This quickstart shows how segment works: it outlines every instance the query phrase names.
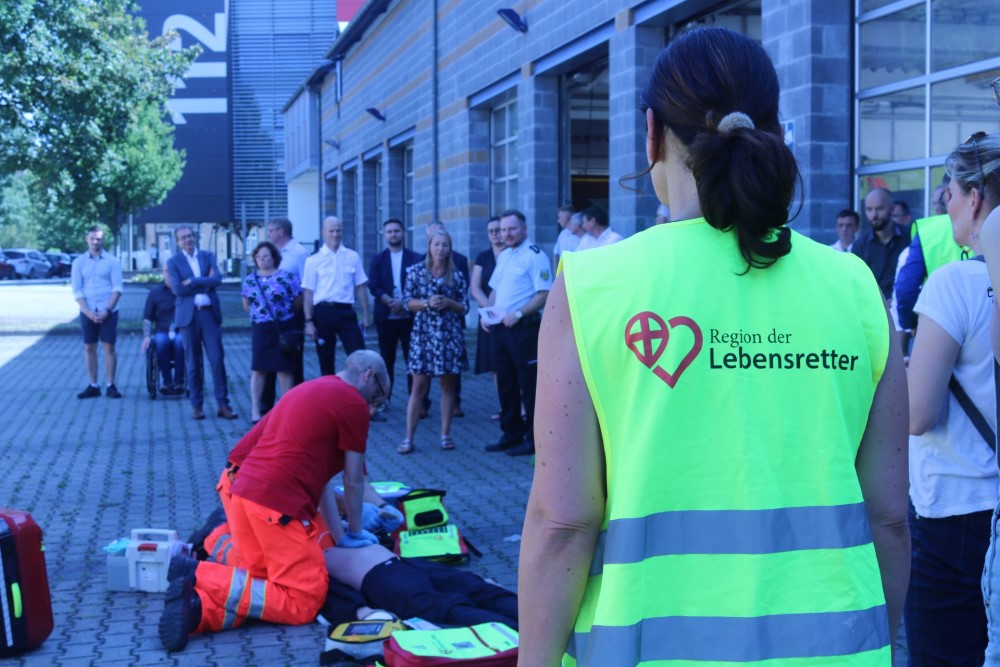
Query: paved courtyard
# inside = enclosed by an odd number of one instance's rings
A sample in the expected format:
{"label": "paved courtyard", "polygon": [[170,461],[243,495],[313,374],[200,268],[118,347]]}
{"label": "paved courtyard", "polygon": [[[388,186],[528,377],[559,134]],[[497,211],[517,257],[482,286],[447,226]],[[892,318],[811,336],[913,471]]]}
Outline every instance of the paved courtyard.
{"label": "paved courtyard", "polygon": [[[293,665],[317,664],[324,634],[320,625],[288,627],[257,624],[207,637],[195,637],[184,652],[170,656],[160,648],[156,627],[162,607],[163,594],[107,592],[103,546],[137,527],[174,528],[185,538],[217,505],[214,486],[228,452],[249,426],[250,338],[242,319],[229,318],[224,339],[232,405],[241,418],[231,421],[215,418],[215,405],[208,399],[206,421],[192,421],[187,400],[170,397],[151,400],[145,390],[145,364],[138,331],[121,334],[118,346],[118,386],[125,398],[79,400],[74,396],[87,384],[78,329],[65,324],[46,334],[53,324],[72,322],[76,310],[67,284],[3,283],[0,290],[0,372],[0,505],[29,510],[43,530],[55,621],[54,633],[40,648],[6,665]],[[483,446],[498,439],[499,427],[488,417],[498,406],[491,378],[467,374],[463,377],[463,403],[467,417],[455,420],[452,431],[458,449],[448,452],[439,450],[437,414],[419,424],[415,453],[404,457],[394,450],[404,433],[404,394],[396,392],[384,423],[372,423],[367,466],[372,479],[386,479],[447,490],[445,502],[455,522],[483,554],[468,567],[515,590],[518,542],[531,476],[530,459],[484,453]],[[121,318],[126,323],[140,320],[146,289],[128,286],[124,295]],[[306,345],[306,378],[316,377],[319,373],[313,348]],[[228,312],[236,312],[237,293],[223,292]],[[404,377],[401,366],[396,369],[397,380]],[[377,348],[371,335],[368,348]]]}

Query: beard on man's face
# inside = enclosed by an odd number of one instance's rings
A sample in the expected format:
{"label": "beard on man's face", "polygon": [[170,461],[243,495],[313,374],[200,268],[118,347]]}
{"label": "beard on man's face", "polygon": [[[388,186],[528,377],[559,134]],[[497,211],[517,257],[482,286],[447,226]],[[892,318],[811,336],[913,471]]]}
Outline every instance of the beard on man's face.
{"label": "beard on man's face", "polygon": [[875,231],[880,231],[888,226],[891,221],[888,215],[884,216],[886,217],[878,216],[870,220],[870,224]]}

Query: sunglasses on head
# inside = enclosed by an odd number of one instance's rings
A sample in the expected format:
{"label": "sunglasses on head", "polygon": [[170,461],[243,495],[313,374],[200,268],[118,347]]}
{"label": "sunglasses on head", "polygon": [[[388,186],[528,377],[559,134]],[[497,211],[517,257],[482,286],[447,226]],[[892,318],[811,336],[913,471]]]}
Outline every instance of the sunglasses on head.
{"label": "sunglasses on head", "polygon": [[987,134],[985,131],[977,131],[970,135],[962,144],[967,144],[971,143],[974,149],[976,159],[977,167],[980,173],[982,180],[982,182],[985,186],[986,176],[984,172],[979,154],[979,150],[977,141],[986,138]]}

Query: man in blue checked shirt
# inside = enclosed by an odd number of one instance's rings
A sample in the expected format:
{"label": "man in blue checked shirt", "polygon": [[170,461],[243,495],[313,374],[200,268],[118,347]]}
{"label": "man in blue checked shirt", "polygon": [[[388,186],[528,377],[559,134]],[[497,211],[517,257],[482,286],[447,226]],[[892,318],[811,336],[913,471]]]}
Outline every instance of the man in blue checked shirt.
{"label": "man in blue checked shirt", "polygon": [[80,399],[92,398],[102,395],[97,380],[97,342],[101,342],[103,346],[107,384],[105,395],[117,399],[122,397],[115,385],[116,363],[116,352],[115,348],[118,318],[117,305],[123,290],[123,281],[121,265],[115,256],[104,250],[104,232],[99,226],[91,226],[86,233],[88,251],[75,259],[72,265],[71,280],[73,295],[80,307],[80,320],[82,331],[86,366],[89,382],[88,386],[76,396]]}

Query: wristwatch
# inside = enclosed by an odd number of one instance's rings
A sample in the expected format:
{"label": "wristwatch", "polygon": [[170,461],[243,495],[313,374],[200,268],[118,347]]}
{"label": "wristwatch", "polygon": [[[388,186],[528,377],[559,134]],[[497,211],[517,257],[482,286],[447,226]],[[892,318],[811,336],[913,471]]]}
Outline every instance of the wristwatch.
{"label": "wristwatch", "polygon": [[524,315],[522,311],[519,309],[514,313],[518,320],[522,319]]}

